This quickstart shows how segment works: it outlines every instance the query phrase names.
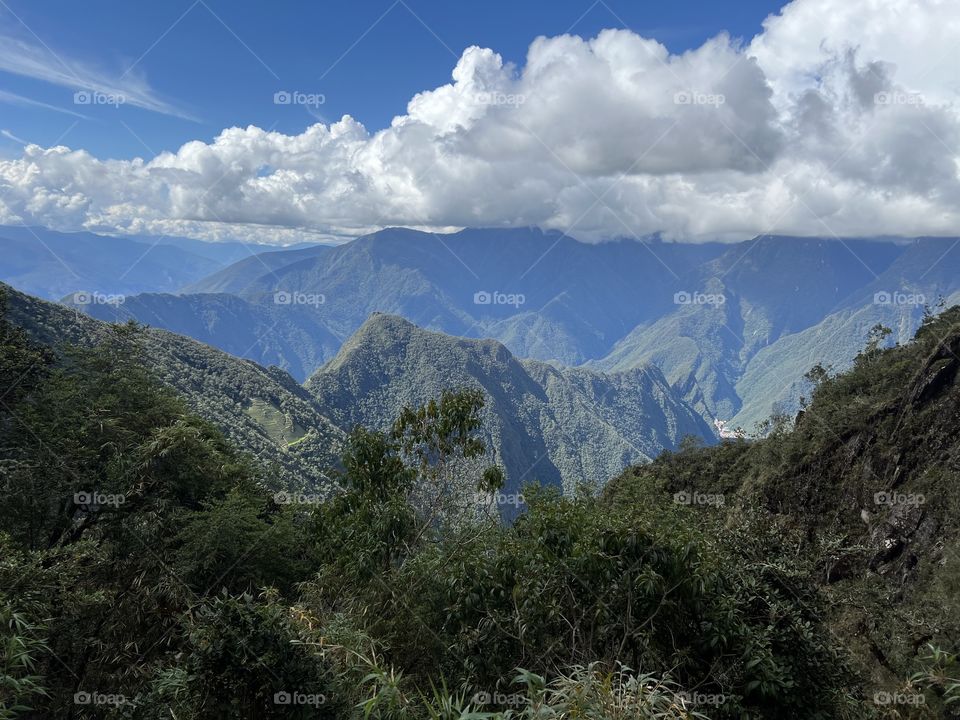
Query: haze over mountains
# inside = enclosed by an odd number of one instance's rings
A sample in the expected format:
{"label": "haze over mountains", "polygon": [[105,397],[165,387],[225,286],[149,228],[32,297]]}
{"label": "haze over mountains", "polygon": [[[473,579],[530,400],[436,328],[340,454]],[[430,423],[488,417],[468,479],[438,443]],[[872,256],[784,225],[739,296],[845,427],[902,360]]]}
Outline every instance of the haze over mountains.
{"label": "haze over mountains", "polygon": [[0,231],[0,280],[32,294],[48,299],[58,299],[73,292],[99,292],[107,294],[130,294],[140,292],[174,292],[187,284],[233,264],[254,253],[269,250],[270,246],[233,242],[211,243],[188,238],[167,236],[109,237],[86,232],[63,233],[36,226],[1,226]]}
{"label": "haze over mountains", "polygon": [[393,228],[374,233],[340,246],[263,252],[184,285],[180,294],[148,292],[125,297],[123,304],[89,303],[81,307],[91,315],[107,321],[128,318],[190,336],[231,353],[285,369],[302,382],[331,358],[373,312],[395,314],[423,328],[456,336],[498,339],[516,357],[617,372],[658,365],[676,393],[710,423],[717,418],[748,430],[775,412],[795,412],[806,389],[802,376],[817,363],[845,369],[864,344],[871,327],[880,322],[895,330],[890,343],[912,337],[926,307],[960,293],[960,252],[955,238],[881,239],[762,237],[736,244],[678,244],[649,239],[586,244],[558,233],[529,229],[469,229],[445,235]]}
{"label": "haze over mountains", "polygon": [[[601,484],[631,464],[649,461],[665,450],[676,449],[686,435],[712,441],[713,429],[676,394],[655,366],[608,374],[577,368],[557,368],[534,360],[518,361],[502,344],[491,340],[465,340],[422,330],[398,316],[374,314],[342,348],[334,359],[312,375],[304,388],[282,369],[240,359],[185,336],[152,327],[145,335],[145,355],[157,377],[183,397],[195,412],[219,427],[235,442],[253,455],[285,488],[326,492],[331,486],[344,436],[357,425],[386,429],[403,405],[417,405],[447,389],[482,388],[487,398],[484,432],[491,454],[505,470],[507,490],[516,494],[524,483],[535,481],[572,491],[580,483]],[[86,347],[99,344],[111,326],[70,308],[36,299],[2,285],[10,318],[27,329],[35,339],[53,347],[66,340]]]}

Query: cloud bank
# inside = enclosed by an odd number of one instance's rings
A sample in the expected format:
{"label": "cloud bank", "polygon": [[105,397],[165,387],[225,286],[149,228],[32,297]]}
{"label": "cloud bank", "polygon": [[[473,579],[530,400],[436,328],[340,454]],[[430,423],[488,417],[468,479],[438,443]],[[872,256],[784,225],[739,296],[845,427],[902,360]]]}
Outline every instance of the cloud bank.
{"label": "cloud bank", "polygon": [[373,133],[349,116],[290,136],[253,127],[226,129],[210,143],[195,141],[149,160],[101,160],[82,150],[29,145],[18,159],[0,162],[0,223],[23,223],[115,233],[169,233],[211,238],[244,237],[281,242],[324,234],[347,237],[392,224],[439,229],[466,226],[541,225],[587,239],[657,233],[679,240],[738,239],[768,232],[831,236],[960,234],[960,124],[955,37],[960,36],[960,3],[935,0],[796,0],[765,21],[763,32],[747,44],[720,35],[681,55],[671,55],[661,43],[626,30],[606,30],[591,40],[569,35],[533,40],[522,68],[510,66],[494,50],[474,47],[464,50],[447,85],[418,93],[388,128]]}

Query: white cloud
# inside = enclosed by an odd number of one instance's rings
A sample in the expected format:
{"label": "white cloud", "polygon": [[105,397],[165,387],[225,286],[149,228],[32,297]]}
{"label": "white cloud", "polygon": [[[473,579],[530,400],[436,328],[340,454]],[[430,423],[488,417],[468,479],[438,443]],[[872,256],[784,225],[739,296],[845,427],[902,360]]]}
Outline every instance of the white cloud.
{"label": "white cloud", "polygon": [[[160,113],[195,120],[190,114],[159,96],[142,75],[135,70],[123,75],[119,73],[113,74],[57,52],[46,46],[9,32],[0,32],[0,71],[34,79],[70,89],[74,93],[83,91],[99,93],[116,98],[122,98],[123,103]],[[61,112],[70,112],[62,109],[46,106]],[[12,101],[8,98],[0,97],[0,101]]]}
{"label": "white cloud", "polygon": [[0,216],[57,227],[113,232],[174,233],[216,238],[238,236],[286,242],[322,234],[355,235],[386,225],[432,227],[539,224],[588,238],[658,232],[683,239],[740,238],[766,232],[825,235],[960,234],[959,121],[956,104],[956,65],[950,53],[960,27],[960,5],[932,0],[851,0],[838,6],[826,0],[797,0],[766,20],[763,33],[744,46],[722,34],[681,55],[671,55],[662,44],[627,31],[606,30],[591,40],[570,36],[534,39],[523,67],[507,66],[493,50],[468,47],[453,70],[452,83],[417,94],[390,127],[373,134],[349,116],[290,136],[253,127],[226,129],[210,143],[192,142],[150,160],[102,161],[80,150],[28,146],[20,158],[0,162]]}
{"label": "white cloud", "polygon": [[38,107],[60,113],[65,114],[81,119],[88,119],[84,115],[69,109],[56,106],[45,103],[7,91],[0,90],[0,102],[14,105]]}

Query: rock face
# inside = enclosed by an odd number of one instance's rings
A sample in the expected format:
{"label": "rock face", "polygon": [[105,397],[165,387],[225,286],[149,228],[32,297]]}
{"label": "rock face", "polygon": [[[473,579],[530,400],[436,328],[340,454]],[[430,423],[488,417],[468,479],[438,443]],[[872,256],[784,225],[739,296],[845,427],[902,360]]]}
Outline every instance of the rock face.
{"label": "rock face", "polygon": [[385,429],[404,405],[418,405],[450,388],[482,388],[487,398],[484,421],[487,443],[495,459],[505,468],[511,492],[532,481],[563,486],[569,492],[579,483],[602,485],[632,463],[645,462],[666,449],[674,449],[687,434],[711,441],[716,437],[703,419],[679,398],[655,366],[608,374],[577,368],[559,368],[538,361],[518,360],[499,341],[462,339],[424,330],[400,317],[375,313],[332,360],[306,383],[326,413],[347,430],[356,424]]}
{"label": "rock face", "polygon": [[937,348],[920,373],[909,395],[910,402],[914,405],[930,401],[939,395],[952,385],[960,368],[960,338],[950,338],[939,344]]}

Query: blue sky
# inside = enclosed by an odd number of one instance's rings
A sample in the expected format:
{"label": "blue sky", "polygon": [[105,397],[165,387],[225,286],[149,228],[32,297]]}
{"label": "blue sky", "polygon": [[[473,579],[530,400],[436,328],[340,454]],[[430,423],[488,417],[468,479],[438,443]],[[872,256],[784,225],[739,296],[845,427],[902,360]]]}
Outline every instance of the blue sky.
{"label": "blue sky", "polygon": [[[447,83],[461,51],[472,45],[492,48],[508,61],[522,65],[530,42],[539,35],[553,36],[568,32],[590,38],[604,28],[627,27],[644,36],[656,38],[676,54],[695,47],[722,30],[748,40],[761,30],[762,19],[779,8],[777,3],[749,0],[734,3],[698,2],[638,2],[634,0],[552,0],[545,2],[490,0],[480,3],[445,0],[367,0],[355,3],[313,2],[241,3],[218,0],[182,0],[154,3],[107,0],[4,0],[0,5],[0,34],[20,39],[38,49],[38,61],[65,73],[79,67],[120,83],[136,79],[165,105],[166,113],[126,105],[75,105],[73,87],[0,71],[0,88],[12,102],[0,103],[0,128],[10,134],[0,138],[0,154],[9,157],[20,153],[20,140],[47,147],[57,143],[84,148],[100,158],[148,157],[195,139],[209,141],[225,127],[255,125],[294,134],[318,119],[326,121],[350,114],[372,131],[386,127],[417,92]],[[275,106],[273,94],[283,89],[324,96],[323,106]]]}

